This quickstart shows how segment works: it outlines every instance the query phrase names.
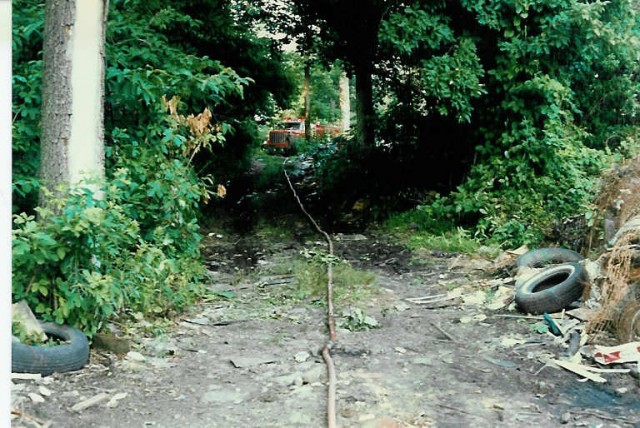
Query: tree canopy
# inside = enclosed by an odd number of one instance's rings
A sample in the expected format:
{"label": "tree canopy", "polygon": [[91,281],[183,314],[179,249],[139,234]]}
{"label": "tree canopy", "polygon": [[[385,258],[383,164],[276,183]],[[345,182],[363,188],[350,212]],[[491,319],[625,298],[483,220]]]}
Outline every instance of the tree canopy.
{"label": "tree canopy", "polygon": [[[57,201],[58,212],[38,207],[41,122],[44,0],[16,0],[13,4],[13,158],[15,299],[26,298],[45,318],[68,319],[95,332],[108,317],[126,310],[162,314],[195,299],[203,271],[199,259],[199,222],[204,204],[225,194],[225,186],[244,177],[267,131],[266,124],[280,112],[299,109],[304,65],[308,60],[312,87],[311,115],[329,122],[338,120],[338,79],[345,70],[355,82],[357,130],[327,145],[309,147],[318,191],[327,201],[322,207],[359,207],[380,218],[397,208],[417,207],[409,214],[418,229],[438,234],[459,227],[475,239],[510,246],[539,243],[552,224],[563,218],[586,213],[599,171],[610,162],[638,152],[640,109],[640,28],[637,2],[630,0],[600,1],[554,0],[375,0],[367,2],[348,0],[192,0],[170,3],[154,0],[111,0],[106,28],[105,103],[105,199],[93,202],[89,190],[71,192]],[[285,49],[293,41],[298,50]]]}

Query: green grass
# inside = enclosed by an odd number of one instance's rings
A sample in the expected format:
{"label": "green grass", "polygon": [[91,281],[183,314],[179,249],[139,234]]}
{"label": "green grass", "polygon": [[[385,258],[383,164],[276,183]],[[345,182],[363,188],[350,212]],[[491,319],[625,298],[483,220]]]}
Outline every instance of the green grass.
{"label": "green grass", "polygon": [[[290,285],[275,290],[268,290],[275,302],[282,305],[285,301],[296,302],[305,302],[324,305],[326,301],[327,282],[328,282],[327,263],[330,258],[325,254],[308,252],[302,257],[298,257],[269,266],[268,271],[263,271],[262,274],[280,275],[291,275],[295,278]],[[355,269],[346,261],[333,258],[333,295],[334,301],[344,304],[352,304],[370,299],[378,291],[378,287],[375,283],[375,276],[372,272]]]}
{"label": "green grass", "polygon": [[463,229],[459,228],[452,231],[436,235],[426,232],[412,234],[407,239],[406,246],[412,250],[420,249],[437,250],[445,252],[454,253],[473,254],[477,252],[481,246],[479,242],[468,236],[468,233]]}
{"label": "green grass", "polygon": [[393,215],[385,222],[384,227],[388,232],[394,235],[413,251],[422,249],[427,250],[437,250],[450,253],[456,253],[469,254],[484,253],[489,256],[498,252],[497,248],[485,246],[481,241],[475,238],[465,229],[461,227],[456,227],[448,220],[436,215],[431,206],[420,206],[420,207],[401,213]]}
{"label": "green grass", "polygon": [[[333,266],[333,284],[334,300],[344,304],[350,304],[367,300],[379,289],[374,283],[375,275],[370,272],[356,269],[343,260]],[[326,264],[313,261],[301,261],[294,267],[294,274],[296,278],[295,293],[296,297],[302,300],[309,299],[325,299],[328,279]]]}

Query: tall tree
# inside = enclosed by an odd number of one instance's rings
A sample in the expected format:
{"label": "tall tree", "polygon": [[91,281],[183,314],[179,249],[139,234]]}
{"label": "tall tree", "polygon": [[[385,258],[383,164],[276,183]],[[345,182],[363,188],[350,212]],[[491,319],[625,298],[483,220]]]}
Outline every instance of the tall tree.
{"label": "tall tree", "polygon": [[356,133],[361,144],[370,147],[374,145],[374,121],[373,84],[372,75],[374,70],[378,44],[378,35],[382,20],[397,2],[397,0],[370,0],[365,7],[359,2],[351,0],[302,0],[296,3],[298,12],[302,18],[303,26],[317,26],[324,44],[321,48],[327,57],[333,59],[343,59],[355,76],[356,80],[356,108],[357,122]]}
{"label": "tall tree", "polygon": [[350,128],[350,120],[351,116],[350,107],[350,87],[349,80],[345,72],[340,73],[339,88],[339,100],[341,116],[340,117],[340,124],[342,132],[347,132]]}
{"label": "tall tree", "polygon": [[[41,157],[41,177],[45,185],[54,191],[63,183],[76,184],[85,179],[102,179],[104,175],[104,151],[103,122],[104,34],[108,0],[47,0],[45,4],[45,17]],[[46,202],[41,194],[41,204]]]}

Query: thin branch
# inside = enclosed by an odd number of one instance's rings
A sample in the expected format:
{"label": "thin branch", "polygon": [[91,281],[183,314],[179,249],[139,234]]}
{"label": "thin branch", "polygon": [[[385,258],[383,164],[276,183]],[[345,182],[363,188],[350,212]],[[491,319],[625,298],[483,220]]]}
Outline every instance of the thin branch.
{"label": "thin branch", "polygon": [[[330,354],[330,350],[337,341],[333,301],[333,265],[330,261],[327,265],[327,274],[328,278],[327,285],[327,315],[329,330],[329,341],[324,347],[322,352],[323,358],[327,366],[329,381],[327,404],[327,420],[329,428],[336,428],[336,377],[334,364]],[[301,210],[307,217],[318,232],[323,235],[329,246],[329,255],[332,259],[334,255],[333,243],[328,233],[323,230],[315,220],[307,211],[301,201],[294,187],[286,170],[287,158],[283,163],[283,171],[288,184]]]}

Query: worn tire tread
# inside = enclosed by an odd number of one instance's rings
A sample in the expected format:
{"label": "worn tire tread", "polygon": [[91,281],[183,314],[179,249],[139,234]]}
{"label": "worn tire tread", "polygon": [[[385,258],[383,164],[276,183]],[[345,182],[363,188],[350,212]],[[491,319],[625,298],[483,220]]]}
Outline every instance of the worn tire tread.
{"label": "worn tire tread", "polygon": [[[542,270],[522,283],[516,291],[515,300],[519,307],[528,313],[535,314],[550,313],[559,312],[581,297],[583,292],[585,283],[587,279],[586,271],[580,263],[565,263]],[[560,277],[561,281],[558,283],[540,291],[535,291],[538,286],[555,277]]]}
{"label": "worn tire tread", "polygon": [[86,336],[78,329],[68,326],[51,323],[42,322],[40,327],[48,334],[69,342],[64,344],[53,346],[32,346],[12,341],[12,372],[19,373],[33,373],[45,376],[55,372],[62,373],[80,369],[87,363],[89,356],[89,345]]}
{"label": "worn tire tread", "polygon": [[517,268],[527,267],[534,268],[543,266],[547,264],[555,263],[578,262],[584,259],[582,255],[572,250],[561,248],[540,248],[529,251],[521,256],[517,260]]}

